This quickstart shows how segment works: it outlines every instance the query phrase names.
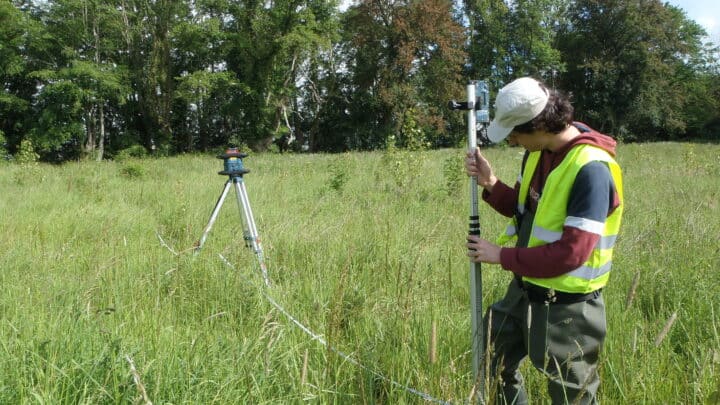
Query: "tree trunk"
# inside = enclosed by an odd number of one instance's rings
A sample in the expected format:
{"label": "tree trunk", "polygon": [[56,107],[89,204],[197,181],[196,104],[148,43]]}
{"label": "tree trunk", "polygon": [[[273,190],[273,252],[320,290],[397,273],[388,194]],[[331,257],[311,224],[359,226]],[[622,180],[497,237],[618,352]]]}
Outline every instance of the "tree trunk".
{"label": "tree trunk", "polygon": [[97,148],[96,161],[102,161],[104,154],[104,141],[105,137],[104,114],[104,107],[101,103],[99,106],[99,111],[98,115],[100,128],[98,138],[98,144]]}
{"label": "tree trunk", "polygon": [[[97,142],[96,157],[95,155],[96,161],[101,161],[104,154],[104,139],[105,135],[104,120],[104,107],[102,98],[98,104],[98,114],[99,132]],[[100,54],[99,50],[100,42],[100,35],[96,17],[93,22],[93,32],[95,43],[95,63],[97,68],[100,68]]]}
{"label": "tree trunk", "polygon": [[84,147],[84,153],[87,155],[92,155],[95,149],[95,134],[94,121],[93,106],[87,111],[85,115],[86,123],[86,134],[87,138]]}

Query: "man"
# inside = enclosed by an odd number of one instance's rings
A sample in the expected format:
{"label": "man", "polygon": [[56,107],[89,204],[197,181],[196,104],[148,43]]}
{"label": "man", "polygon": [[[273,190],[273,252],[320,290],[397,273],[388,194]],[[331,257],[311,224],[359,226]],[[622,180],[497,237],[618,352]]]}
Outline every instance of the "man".
{"label": "man", "polygon": [[485,344],[489,345],[491,378],[498,378],[498,404],[527,404],[527,397],[518,368],[525,356],[548,377],[548,390],[554,404],[577,403],[596,403],[599,384],[598,357],[606,332],[605,309],[601,291],[608,281],[614,243],[619,229],[623,208],[621,171],[615,160],[615,140],[573,120],[573,109],[567,97],[532,78],[519,78],[501,89],[496,97],[495,116],[488,128],[488,137],[493,143],[508,138],[510,145],[520,145],[526,149],[517,183],[513,189],[497,179],[490,164],[478,149],[467,154],[466,169],[469,176],[476,176],[484,200],[501,214],[512,219],[499,243],[516,240],[516,247],[501,247],[476,236],[468,237],[468,254],[474,262],[496,263],[514,274],[504,298],[489,307],[485,319]]}

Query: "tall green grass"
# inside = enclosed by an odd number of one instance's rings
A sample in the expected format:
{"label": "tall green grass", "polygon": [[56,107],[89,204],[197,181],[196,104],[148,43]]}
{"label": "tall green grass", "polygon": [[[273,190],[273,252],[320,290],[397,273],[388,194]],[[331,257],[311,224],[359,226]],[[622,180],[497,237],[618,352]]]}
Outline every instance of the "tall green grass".
{"label": "tall green grass", "polygon": [[[233,194],[228,197],[201,253],[194,257],[191,248],[200,235],[227,178],[216,175],[223,163],[210,155],[114,162],[0,166],[0,285],[0,403],[144,403],[144,397],[156,404],[205,403],[421,403],[423,399],[402,387],[407,386],[445,401],[465,402],[472,391],[468,271],[464,245],[469,207],[460,149],[423,152],[360,153],[336,155],[251,155],[245,159],[247,189],[263,244],[272,286],[265,290],[254,254],[244,246],[241,217]],[[618,158],[624,169],[627,208],[610,284],[605,290],[609,329],[601,366],[601,400],[613,404],[699,404],[720,402],[720,220],[718,214],[719,145],[665,143],[621,145]],[[522,156],[519,148],[493,148],[486,152],[501,178],[513,182]],[[483,265],[485,306],[501,297],[511,276],[498,266]],[[532,403],[547,403],[542,375],[524,366]],[[503,229],[505,220],[482,204],[482,234],[492,238]],[[271,299],[320,336],[336,351],[311,338],[271,303]],[[429,361],[432,323],[437,325],[436,362]],[[627,295],[638,273],[640,282],[630,303]],[[664,337],[659,334],[674,313],[677,319]]]}

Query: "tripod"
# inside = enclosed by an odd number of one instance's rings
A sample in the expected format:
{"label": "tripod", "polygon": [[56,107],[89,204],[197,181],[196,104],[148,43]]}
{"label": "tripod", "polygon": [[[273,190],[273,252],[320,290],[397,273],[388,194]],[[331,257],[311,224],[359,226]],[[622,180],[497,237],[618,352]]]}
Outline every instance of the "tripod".
{"label": "tripod", "polygon": [[244,216],[243,227],[244,225],[243,236],[246,247],[251,247],[256,254],[265,284],[269,287],[269,282],[266,266],[264,262],[262,246],[258,232],[255,223],[243,177],[249,170],[245,169],[241,160],[248,155],[239,152],[237,148],[228,148],[224,154],[216,157],[224,160],[224,170],[217,173],[221,175],[228,175],[229,177],[219,198],[213,210],[208,223],[204,228],[202,236],[195,244],[194,253],[198,254],[205,242],[209,233],[217,218],[221,207],[230,190],[234,186],[241,216]]}

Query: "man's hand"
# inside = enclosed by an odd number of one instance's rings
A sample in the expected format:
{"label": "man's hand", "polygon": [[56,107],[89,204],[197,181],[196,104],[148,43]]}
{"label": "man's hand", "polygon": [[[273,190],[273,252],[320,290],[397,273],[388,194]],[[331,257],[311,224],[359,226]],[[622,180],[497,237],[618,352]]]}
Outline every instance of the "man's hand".
{"label": "man's hand", "polygon": [[480,263],[480,262],[496,264],[500,264],[500,257],[501,247],[491,243],[486,240],[474,235],[467,236],[468,255],[473,262]]}
{"label": "man's hand", "polygon": [[481,153],[479,148],[477,148],[473,151],[467,153],[465,168],[468,176],[475,176],[477,179],[477,184],[484,188],[489,192],[491,192],[493,187],[497,181],[497,179],[490,164]]}

